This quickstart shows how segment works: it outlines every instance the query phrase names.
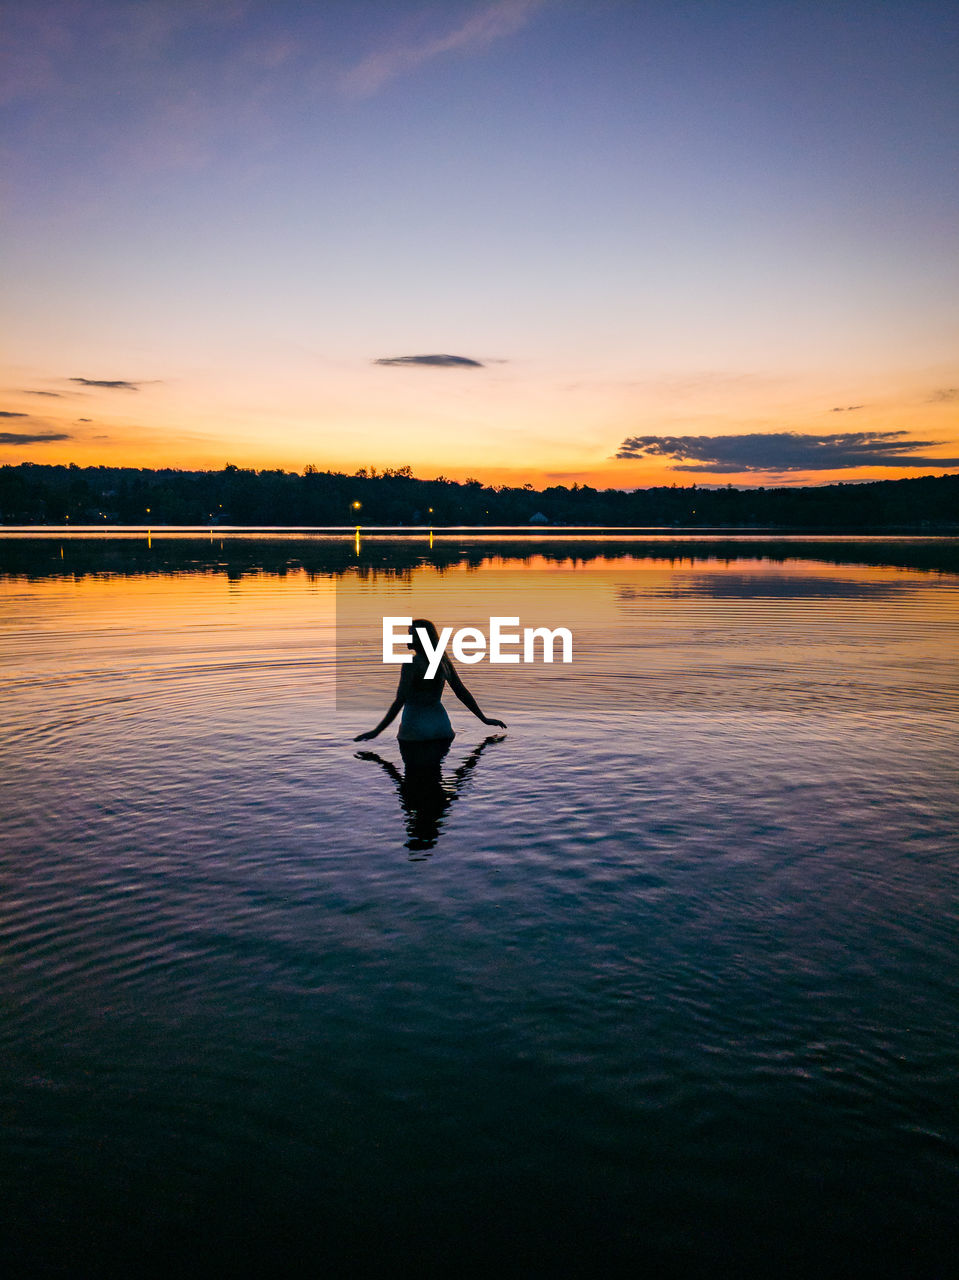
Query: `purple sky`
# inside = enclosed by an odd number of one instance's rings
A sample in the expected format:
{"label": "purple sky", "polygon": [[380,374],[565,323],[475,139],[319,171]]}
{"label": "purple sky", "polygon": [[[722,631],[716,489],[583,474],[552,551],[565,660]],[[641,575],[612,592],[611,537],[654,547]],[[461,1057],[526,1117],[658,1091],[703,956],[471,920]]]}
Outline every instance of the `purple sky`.
{"label": "purple sky", "polygon": [[[6,37],[2,77],[6,343],[2,407],[32,444],[0,444],[0,461],[112,461],[344,467],[412,463],[417,473],[589,477],[623,485],[662,478],[671,463],[664,450],[614,459],[625,439],[742,437],[732,454],[749,475],[765,462],[747,443],[763,433],[905,432],[918,457],[955,457],[959,377],[959,10],[954,4],[708,3],[502,0],[498,3],[152,3],[0,3]],[[911,473],[880,446],[856,475]],[[810,480],[828,474],[810,453]],[[456,355],[461,363],[404,359]]]}

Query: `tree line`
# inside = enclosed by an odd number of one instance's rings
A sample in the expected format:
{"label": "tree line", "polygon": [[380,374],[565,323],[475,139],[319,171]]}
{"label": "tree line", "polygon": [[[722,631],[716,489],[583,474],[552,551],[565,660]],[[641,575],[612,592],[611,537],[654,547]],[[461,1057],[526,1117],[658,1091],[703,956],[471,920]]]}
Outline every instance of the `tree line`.
{"label": "tree line", "polygon": [[241,526],[448,525],[492,526],[530,524],[713,528],[780,528],[838,530],[908,529],[952,531],[959,527],[959,475],[926,476],[907,479],[801,487],[715,488],[674,485],[632,490],[556,485],[538,491],[532,487],[486,486],[476,480],[418,479],[408,467],[387,470],[363,469],[351,475],[308,467],[303,472],[245,469],[229,464],[217,471],[64,466],[25,463],[0,467],[0,524],[237,525]]}

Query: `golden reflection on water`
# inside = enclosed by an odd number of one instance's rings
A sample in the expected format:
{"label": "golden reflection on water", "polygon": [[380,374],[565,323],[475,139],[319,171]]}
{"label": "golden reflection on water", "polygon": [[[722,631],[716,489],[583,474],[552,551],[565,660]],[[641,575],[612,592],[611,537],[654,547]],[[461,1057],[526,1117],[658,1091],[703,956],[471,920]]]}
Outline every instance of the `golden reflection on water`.
{"label": "golden reflection on water", "polygon": [[856,703],[861,713],[910,708],[918,715],[956,708],[956,647],[959,631],[958,579],[898,568],[755,559],[681,561],[627,556],[553,560],[536,553],[521,561],[507,554],[441,567],[426,563],[394,570],[373,539],[362,542],[356,533],[357,568],[334,577],[291,566],[285,572],[239,571],[230,564],[164,573],[109,573],[0,581],[4,607],[0,644],[4,690],[19,684],[116,673],[137,681],[229,673],[249,683],[263,677],[329,693],[336,672],[337,703],[344,712],[386,704],[399,671],[380,662],[382,616],[429,616],[443,626],[487,626],[490,616],[519,617],[521,626],[569,627],[574,637],[572,665],[469,666],[468,681],[482,702],[507,719],[517,712],[561,715],[571,722],[643,708],[698,707],[716,711],[838,708]]}
{"label": "golden reflection on water", "polygon": [[59,679],[78,674],[114,671],[142,677],[187,666],[193,671],[243,667],[251,676],[262,665],[310,666],[319,659],[329,660],[333,647],[334,594],[332,580],[295,572],[282,577],[263,573],[231,579],[223,574],[206,572],[163,575],[104,576],[0,584],[4,615],[0,633],[1,689],[19,680]]}
{"label": "golden reflection on water", "polygon": [[396,669],[383,668],[379,657],[382,615],[425,616],[444,626],[487,626],[491,616],[519,617],[521,626],[569,627],[575,636],[573,665],[492,667],[486,661],[470,668],[469,678],[484,703],[556,710],[589,717],[612,702],[628,708],[634,702],[757,708],[842,704],[859,696],[864,711],[899,708],[908,689],[923,703],[955,704],[956,673],[953,658],[959,633],[959,594],[955,580],[891,568],[828,565],[806,560],[779,565],[758,559],[676,564],[666,560],[598,557],[576,565],[533,556],[524,564],[500,556],[477,568],[463,564],[439,571],[427,565],[399,578],[346,575],[337,582],[338,706],[360,705],[373,688],[382,699],[395,681]]}

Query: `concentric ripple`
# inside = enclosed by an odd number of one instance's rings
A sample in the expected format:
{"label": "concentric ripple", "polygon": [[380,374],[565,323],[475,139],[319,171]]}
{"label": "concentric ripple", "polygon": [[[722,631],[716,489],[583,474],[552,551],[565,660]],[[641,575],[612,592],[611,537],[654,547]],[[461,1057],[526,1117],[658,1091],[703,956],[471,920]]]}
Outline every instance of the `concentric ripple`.
{"label": "concentric ripple", "polygon": [[[8,1152],[0,1168],[11,1274],[130,1274],[148,1257],[172,1270],[201,1251],[214,1274],[445,1274],[453,1257],[511,1276],[628,1270],[630,1274],[858,1274],[941,1275],[954,1259],[959,1163],[957,747],[959,580],[913,570],[804,561],[682,564],[602,556],[592,544],[580,567],[558,570],[504,555],[468,573],[422,565],[408,577],[256,572],[235,582],[209,571],[8,579],[3,591],[0,909],[0,1077]],[[451,620],[512,601],[532,619],[567,607],[578,645],[574,664],[463,671],[484,709],[510,723],[505,737],[451,706],[457,737],[433,783],[408,777],[390,732],[360,750],[351,739],[383,712],[395,681],[354,645],[361,619],[408,603]]]}

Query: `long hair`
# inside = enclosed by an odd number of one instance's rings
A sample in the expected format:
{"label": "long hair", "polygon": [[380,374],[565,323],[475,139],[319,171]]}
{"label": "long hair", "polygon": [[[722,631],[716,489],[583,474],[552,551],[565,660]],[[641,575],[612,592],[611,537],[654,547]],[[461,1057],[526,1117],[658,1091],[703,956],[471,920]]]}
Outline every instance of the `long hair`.
{"label": "long hair", "polygon": [[[434,650],[439,645],[439,635],[437,627],[431,620],[422,618],[412,620],[411,629],[412,641],[416,654],[427,657],[417,630],[425,631]],[[446,674],[452,664],[445,653],[438,669],[438,674]]]}

